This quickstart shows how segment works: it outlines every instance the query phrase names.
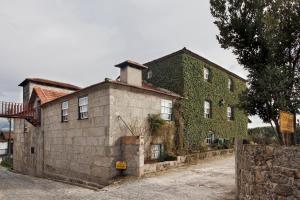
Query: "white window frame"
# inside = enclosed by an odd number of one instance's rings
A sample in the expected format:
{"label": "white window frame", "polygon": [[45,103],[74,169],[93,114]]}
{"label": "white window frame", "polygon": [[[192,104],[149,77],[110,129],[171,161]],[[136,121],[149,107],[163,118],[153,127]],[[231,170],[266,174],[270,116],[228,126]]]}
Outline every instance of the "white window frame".
{"label": "white window frame", "polygon": [[206,67],[204,67],[204,79],[205,81],[209,81],[210,79],[210,69]]}
{"label": "white window frame", "polygon": [[204,102],[204,118],[211,118],[211,102],[206,100]]}
{"label": "white window frame", "polygon": [[227,117],[228,121],[232,121],[233,119],[233,107],[228,106],[227,109]]}
{"label": "white window frame", "polygon": [[147,79],[151,79],[153,75],[152,69],[151,71],[150,69],[147,73]]}
{"label": "white window frame", "polygon": [[163,144],[155,144],[151,145],[151,160],[159,160],[162,156],[164,149],[164,148]]}
{"label": "white window frame", "polygon": [[206,138],[206,143],[209,144],[209,145],[214,143],[215,138],[215,134],[211,131],[210,130]]}
{"label": "white window frame", "polygon": [[231,78],[229,78],[228,81],[228,83],[227,87],[228,85],[228,90],[231,91],[233,90],[233,82]]}
{"label": "white window frame", "polygon": [[88,96],[83,96],[85,97],[81,97],[78,99],[79,119],[88,119]]}
{"label": "white window frame", "polygon": [[171,100],[167,100],[163,99],[161,101],[161,115],[160,115],[162,119],[168,121],[172,120],[172,114],[173,102]]}
{"label": "white window frame", "polygon": [[68,122],[68,113],[69,105],[68,107],[69,103],[68,101],[64,101],[61,105],[61,121],[64,122]]}

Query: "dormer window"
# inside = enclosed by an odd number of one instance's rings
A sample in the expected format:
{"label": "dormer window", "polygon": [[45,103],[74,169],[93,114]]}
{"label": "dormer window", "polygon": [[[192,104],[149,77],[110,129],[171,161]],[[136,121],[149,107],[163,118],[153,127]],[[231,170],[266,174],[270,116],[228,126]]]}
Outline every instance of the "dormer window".
{"label": "dormer window", "polygon": [[228,81],[228,89],[229,91],[233,91],[233,82],[231,78],[229,78]]}
{"label": "dormer window", "polygon": [[204,80],[209,82],[210,80],[211,82],[211,72],[209,68],[205,67],[204,68]]}
{"label": "dormer window", "polygon": [[151,79],[153,74],[152,75],[152,70],[149,70],[147,73],[147,79]]}

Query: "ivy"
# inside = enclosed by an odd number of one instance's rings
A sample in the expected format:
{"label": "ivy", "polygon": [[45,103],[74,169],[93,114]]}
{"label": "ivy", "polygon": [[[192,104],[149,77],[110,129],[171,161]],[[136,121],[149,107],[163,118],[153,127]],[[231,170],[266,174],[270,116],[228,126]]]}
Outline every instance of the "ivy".
{"label": "ivy", "polygon": [[[147,66],[152,70],[153,76],[151,79],[147,80],[156,86],[168,89],[177,93],[185,97],[181,102],[183,111],[184,127],[184,137],[185,147],[191,150],[203,149],[202,145],[209,131],[212,131],[217,137],[229,139],[233,139],[234,137],[247,135],[247,126],[248,120],[247,116],[243,110],[239,109],[239,96],[246,88],[245,82],[235,77],[231,76],[222,70],[216,68],[207,64],[200,60],[186,53],[182,53],[163,59],[148,63]],[[208,119],[204,118],[204,109],[203,105],[205,100],[209,100],[212,104],[212,118]],[[227,121],[227,106],[231,106],[234,107],[234,121]],[[205,81],[203,71],[205,67],[209,68],[212,76],[210,82]],[[227,83],[229,78],[233,81],[233,91],[229,91]],[[146,78],[146,72],[143,77]]]}

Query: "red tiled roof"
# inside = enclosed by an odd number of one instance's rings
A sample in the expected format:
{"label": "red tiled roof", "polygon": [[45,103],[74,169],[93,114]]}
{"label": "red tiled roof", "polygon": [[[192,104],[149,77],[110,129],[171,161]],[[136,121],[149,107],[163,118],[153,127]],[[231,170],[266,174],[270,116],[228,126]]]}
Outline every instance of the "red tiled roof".
{"label": "red tiled roof", "polygon": [[[105,79],[105,81],[95,84],[69,94],[65,94],[65,96],[70,96],[78,93],[79,92],[89,89],[93,87],[98,86],[104,84],[111,84],[120,85],[141,90],[152,92],[164,95],[171,96],[171,97],[181,99],[185,97],[180,96],[180,95],[170,91],[162,88],[158,88],[151,85],[152,84],[145,83],[144,82],[142,86],[138,86],[132,85],[118,81],[113,80]],[[62,97],[62,96],[52,100],[54,101]],[[47,102],[46,102],[44,106],[51,102],[49,101]]]}
{"label": "red tiled roof", "polygon": [[137,86],[128,84],[120,81],[110,80],[108,82],[119,85],[122,85],[134,88],[145,90],[149,91],[166,95],[171,96],[177,98],[184,98],[182,97],[176,93],[173,92],[166,89],[155,87],[151,84],[143,82],[142,85],[143,86]]}
{"label": "red tiled roof", "polygon": [[41,101],[41,104],[43,104],[51,101],[66,95],[69,93],[66,93],[54,90],[45,89],[38,87],[34,87],[33,92],[34,93],[38,96]]}
{"label": "red tiled roof", "polygon": [[80,87],[66,83],[54,81],[45,79],[35,78],[26,78],[23,82],[19,84],[19,86],[23,86],[29,82],[32,82],[44,85],[57,87],[61,88],[68,89],[76,91],[81,89]]}

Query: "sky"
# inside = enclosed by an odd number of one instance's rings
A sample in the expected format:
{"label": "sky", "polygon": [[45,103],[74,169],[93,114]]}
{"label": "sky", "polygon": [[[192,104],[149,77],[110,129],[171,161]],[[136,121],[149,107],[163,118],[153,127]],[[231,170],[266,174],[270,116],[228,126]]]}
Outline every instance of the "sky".
{"label": "sky", "polygon": [[[218,64],[246,79],[247,73],[237,62],[231,51],[222,49],[215,38],[218,33],[217,28],[214,24],[209,8],[209,0],[191,0],[187,1],[177,0],[113,0],[107,1],[95,0],[0,0],[0,75],[0,100],[21,102],[21,88],[17,85],[28,77],[36,77],[65,82],[84,87],[102,81],[105,77],[114,78],[118,76],[120,70],[112,66],[128,59],[144,63],[176,51],[185,47]],[[249,127],[261,126],[262,124],[258,118],[254,117]]]}

